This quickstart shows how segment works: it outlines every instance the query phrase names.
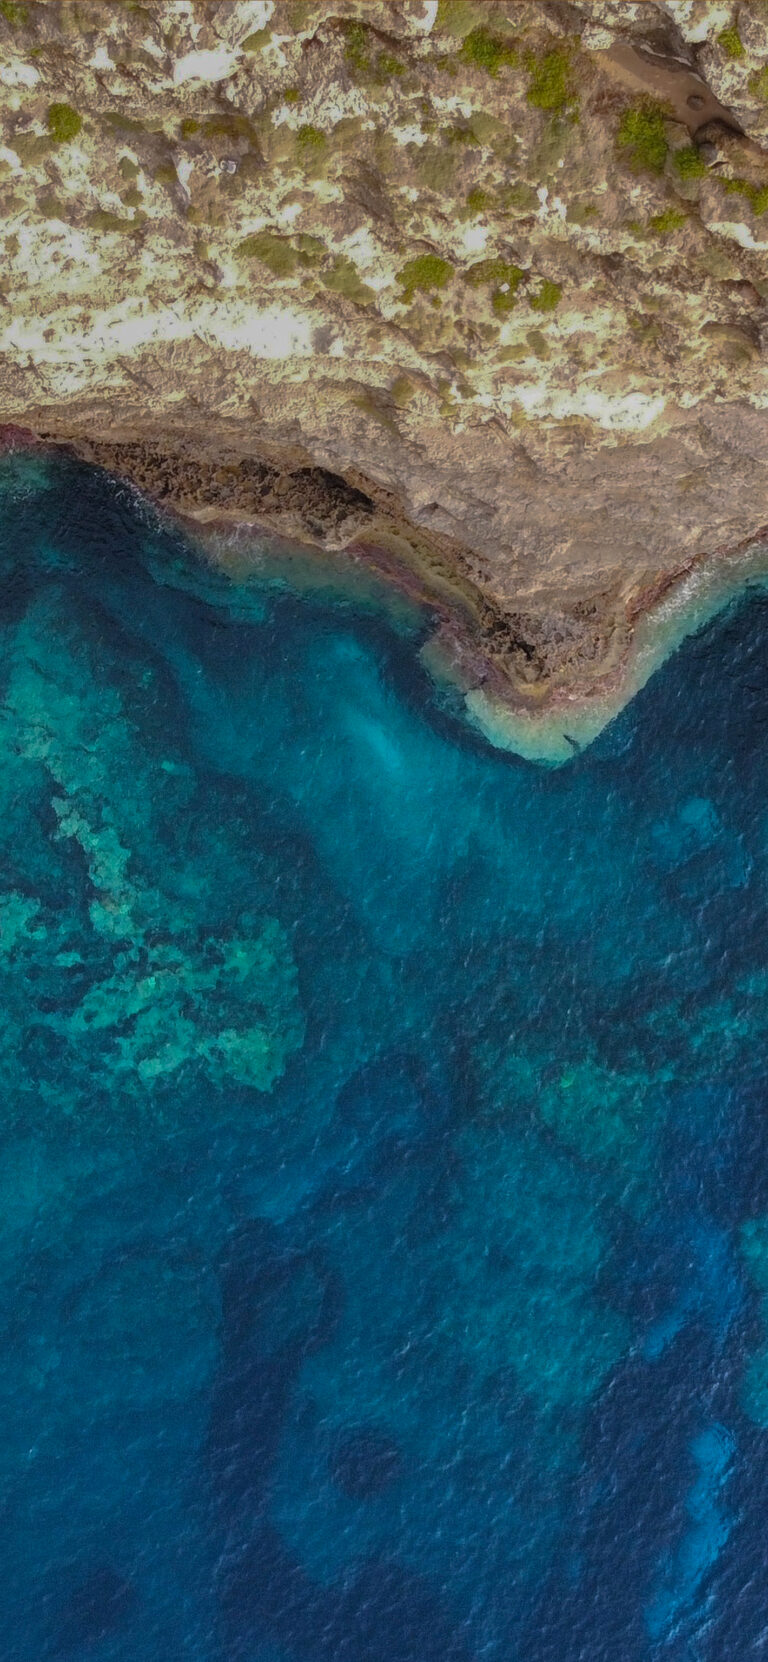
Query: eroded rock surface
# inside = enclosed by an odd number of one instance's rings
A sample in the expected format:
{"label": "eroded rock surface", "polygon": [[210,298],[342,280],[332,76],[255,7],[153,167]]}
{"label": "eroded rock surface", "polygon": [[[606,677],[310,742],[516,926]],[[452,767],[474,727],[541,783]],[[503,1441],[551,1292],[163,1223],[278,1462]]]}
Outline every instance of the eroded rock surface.
{"label": "eroded rock surface", "polygon": [[604,685],[625,659],[635,616],[695,561],[754,536],[768,520],[768,6],[684,1],[592,4],[403,0],[403,4],[240,0],[107,4],[0,2],[2,310],[0,314],[0,419],[77,446],[197,518],[251,518],[335,547],[377,545],[409,564],[444,609],[452,596],[471,673],[525,700]]}

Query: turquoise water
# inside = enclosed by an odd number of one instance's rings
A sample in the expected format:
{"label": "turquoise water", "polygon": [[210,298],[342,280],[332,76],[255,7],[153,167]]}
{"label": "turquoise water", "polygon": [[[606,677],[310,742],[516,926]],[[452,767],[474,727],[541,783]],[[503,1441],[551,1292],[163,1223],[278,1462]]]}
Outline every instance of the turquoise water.
{"label": "turquoise water", "polygon": [[2,464],[2,741],[0,1269],[0,1476],[3,1658],[138,1662],[716,1662],[760,1655],[768,1613],[764,1546],[768,1470],[768,600],[745,596],[687,642],[592,747],[555,771],[491,751],[440,700],[418,664],[427,620],[365,593],[307,592],[274,559],[238,585],[211,569],[127,490],[87,469],[15,458]]}

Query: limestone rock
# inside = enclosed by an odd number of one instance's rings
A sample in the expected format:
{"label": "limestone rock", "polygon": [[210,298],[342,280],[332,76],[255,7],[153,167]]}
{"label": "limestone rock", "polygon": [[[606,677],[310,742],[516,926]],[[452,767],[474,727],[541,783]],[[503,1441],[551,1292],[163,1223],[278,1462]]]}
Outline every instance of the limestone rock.
{"label": "limestone rock", "polygon": [[0,7],[0,238],[4,250],[0,323],[0,420],[79,447],[198,518],[251,518],[315,541],[383,547],[460,626],[466,673],[524,700],[601,685],[626,656],[637,612],[694,561],[750,538],[768,521],[768,20],[760,3],[489,3],[485,0],[221,0],[151,0],[147,5],[6,0]]}

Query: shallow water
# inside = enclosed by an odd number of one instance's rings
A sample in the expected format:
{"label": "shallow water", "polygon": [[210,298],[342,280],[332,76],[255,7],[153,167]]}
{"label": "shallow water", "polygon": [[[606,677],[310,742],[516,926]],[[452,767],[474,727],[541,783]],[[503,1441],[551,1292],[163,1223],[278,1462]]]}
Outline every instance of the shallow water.
{"label": "shallow water", "polygon": [[685,644],[592,747],[555,772],[491,751],[436,696],[417,661],[426,621],[365,591],[299,593],[271,562],[237,585],[207,566],[125,489],[86,469],[10,460],[2,466],[2,863],[0,919],[3,1120],[0,1144],[0,1464],[3,1656],[14,1662],[81,1657],[103,1662],[449,1662],[736,1662],[759,1655],[768,1618],[764,1542],[768,1487],[768,600],[742,599]]}

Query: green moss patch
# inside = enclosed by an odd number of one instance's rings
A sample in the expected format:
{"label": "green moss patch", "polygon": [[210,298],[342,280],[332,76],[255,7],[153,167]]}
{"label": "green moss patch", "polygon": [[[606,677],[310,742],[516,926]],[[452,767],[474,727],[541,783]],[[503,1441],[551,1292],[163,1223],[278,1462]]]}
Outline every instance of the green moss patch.
{"label": "green moss patch", "polygon": [[508,186],[502,187],[498,194],[498,206],[502,213],[514,212],[524,217],[530,214],[535,213],[539,206],[539,199],[535,187],[525,181],[519,180]]}
{"label": "green moss patch", "polygon": [[293,239],[293,244],[297,250],[300,264],[305,265],[315,265],[326,255],[326,246],[322,239],[307,233],[299,233]]}
{"label": "green moss patch", "polygon": [[526,340],[529,348],[533,355],[540,360],[545,361],[549,359],[551,355],[549,345],[544,334],[539,328],[528,330],[526,336]]}
{"label": "green moss patch", "polygon": [[393,409],[390,405],[386,395],[380,388],[370,388],[352,397],[351,404],[360,410],[367,416],[393,435],[399,437],[399,430],[395,417]]}
{"label": "green moss patch", "polygon": [[290,241],[271,232],[263,231],[248,236],[238,244],[236,251],[237,257],[241,259],[249,259],[254,258],[267,267],[275,277],[286,278],[293,275],[298,265],[298,254]]}
{"label": "green moss patch", "polygon": [[369,29],[361,22],[357,21],[348,21],[343,26],[343,32],[345,43],[345,58],[348,64],[359,73],[366,74],[370,72],[371,66]]}
{"label": "green moss patch", "polygon": [[734,23],[722,30],[718,38],[718,42],[722,49],[728,57],[734,60],[742,58],[744,54],[744,47],[740,37],[738,29]]}
{"label": "green moss patch", "polygon": [[416,387],[405,374],[396,376],[390,387],[390,393],[394,403],[398,409],[404,409],[412,400],[416,394]]}
{"label": "green moss patch", "polygon": [[55,143],[59,144],[72,141],[80,132],[82,128],[82,117],[73,107],[65,102],[52,103],[48,110],[47,119],[48,133]]}
{"label": "green moss patch", "polygon": [[399,78],[407,74],[406,65],[390,52],[384,51],[377,56],[375,67],[376,78],[384,81],[394,78]]}
{"label": "green moss patch", "polygon": [[132,234],[139,230],[146,220],[146,215],[135,214],[129,218],[124,218],[110,211],[102,209],[97,209],[92,211],[87,215],[86,222],[91,229],[109,234]]}
{"label": "green moss patch", "polygon": [[169,188],[173,188],[178,185],[178,175],[175,166],[171,163],[160,163],[154,171],[154,181],[158,184]]}
{"label": "green moss patch", "polygon": [[273,32],[271,27],[267,26],[248,35],[241,43],[241,50],[250,53],[260,52],[271,38]]}
{"label": "green moss patch", "polygon": [[471,124],[465,121],[460,121],[444,129],[445,142],[452,145],[475,145],[477,141],[476,135]]}
{"label": "green moss patch", "polygon": [[493,199],[490,193],[481,187],[474,187],[467,193],[466,200],[467,207],[473,213],[480,214],[490,207]]}
{"label": "green moss patch", "polygon": [[758,186],[743,178],[738,178],[720,180],[727,194],[736,194],[745,198],[756,215],[761,215],[768,210],[768,185]]}
{"label": "green moss patch", "polygon": [[473,288],[492,287],[491,306],[496,315],[503,316],[512,311],[516,304],[518,288],[525,274],[524,270],[515,264],[500,258],[489,258],[475,263],[463,274],[465,283]]}
{"label": "green moss patch", "polygon": [[24,166],[34,165],[44,160],[50,153],[55,143],[48,135],[40,135],[30,131],[17,134],[8,140],[9,148],[15,152]]}
{"label": "green moss patch", "polygon": [[456,158],[447,147],[428,143],[418,148],[418,152],[413,159],[416,171],[426,187],[438,194],[446,193],[452,191],[457,169]]}
{"label": "green moss patch", "polygon": [[408,302],[418,292],[431,293],[445,288],[453,275],[453,269],[449,262],[433,254],[427,254],[416,257],[408,262],[396,275],[396,279],[403,289],[403,299]]}
{"label": "green moss patch", "polygon": [[481,25],[487,7],[474,0],[439,0],[435,24],[435,30],[462,39],[475,27]]}
{"label": "green moss patch", "polygon": [[222,110],[205,118],[202,127],[204,137],[211,140],[220,139],[230,143],[241,140],[251,143],[258,143],[258,134],[252,120],[241,112],[234,110]]}
{"label": "green moss patch", "polygon": [[482,69],[490,75],[495,77],[503,67],[516,67],[519,63],[519,52],[507,39],[481,26],[473,29],[465,38],[460,49],[459,57],[466,64]]}
{"label": "green moss patch", "polygon": [[161,123],[148,124],[140,119],[132,117],[121,110],[105,111],[102,118],[107,126],[117,132],[139,134],[150,132],[158,133],[163,131]]}
{"label": "green moss patch", "polygon": [[53,192],[45,192],[38,197],[37,205],[38,211],[45,218],[67,222],[68,215],[64,206]]}
{"label": "green moss patch", "polygon": [[705,176],[708,171],[708,167],[699,150],[694,144],[688,144],[674,152],[672,160],[675,168],[681,179],[685,181],[691,180]]}
{"label": "green moss patch", "polygon": [[567,206],[567,222],[578,227],[587,225],[597,217],[599,211],[597,205],[592,202],[573,202]]}
{"label": "green moss patch", "polygon": [[752,93],[763,99],[768,100],[768,63],[750,76],[749,83],[749,88]]}
{"label": "green moss patch", "polygon": [[300,151],[304,153],[318,153],[324,149],[326,142],[326,136],[321,130],[311,124],[304,124],[297,129],[296,136],[296,141]]}
{"label": "green moss patch", "polygon": [[339,256],[334,259],[331,271],[322,274],[320,279],[324,287],[330,291],[341,295],[357,305],[369,305],[375,301],[375,291],[362,280],[354,263],[347,257]]}
{"label": "green moss patch", "polygon": [[545,111],[555,113],[564,111],[576,102],[576,93],[573,83],[573,61],[571,52],[565,47],[555,47],[537,58],[529,54],[526,59],[526,68],[529,78],[526,94],[528,103]]}
{"label": "green moss patch", "polygon": [[669,148],[665,128],[665,111],[661,105],[649,101],[645,101],[625,111],[620,120],[617,136],[617,147],[635,170],[659,174],[663,172]]}
{"label": "green moss patch", "polygon": [[658,235],[664,235],[681,228],[686,222],[686,214],[680,211],[670,207],[651,217],[648,222],[649,230]]}
{"label": "green moss patch", "polygon": [[499,258],[488,258],[475,263],[463,274],[463,280],[471,287],[479,287],[494,284],[506,283],[516,289],[525,274],[523,270],[515,264]]}
{"label": "green moss patch", "polygon": [[505,284],[493,292],[491,299],[491,304],[494,314],[501,317],[505,316],[513,310],[517,302],[516,286]]}
{"label": "green moss patch", "polygon": [[562,295],[562,286],[549,279],[544,279],[538,292],[529,298],[531,308],[542,313],[554,311],[559,303]]}
{"label": "green moss patch", "polygon": [[366,25],[357,19],[343,23],[343,33],[345,44],[345,60],[357,77],[383,85],[394,78],[401,78],[407,74],[407,66],[392,52],[385,50],[372,54],[372,42],[374,38]]}

